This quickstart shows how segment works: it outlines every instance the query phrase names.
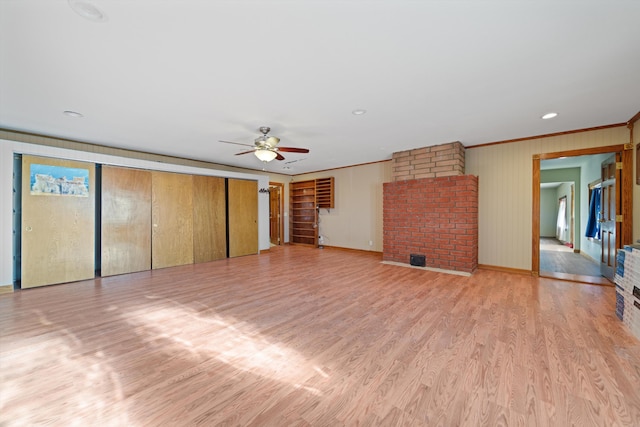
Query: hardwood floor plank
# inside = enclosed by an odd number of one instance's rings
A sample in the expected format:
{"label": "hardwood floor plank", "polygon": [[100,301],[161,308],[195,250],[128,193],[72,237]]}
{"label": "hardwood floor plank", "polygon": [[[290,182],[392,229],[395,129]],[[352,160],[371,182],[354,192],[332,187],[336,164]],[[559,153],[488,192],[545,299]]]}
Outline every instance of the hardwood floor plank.
{"label": "hardwood floor plank", "polygon": [[615,317],[615,289],[485,270],[466,277],[381,264],[380,254],[286,246],[262,254],[26,290],[0,296],[0,425],[175,426],[189,425],[320,426],[427,426],[434,425],[479,426],[640,425],[640,344]]}

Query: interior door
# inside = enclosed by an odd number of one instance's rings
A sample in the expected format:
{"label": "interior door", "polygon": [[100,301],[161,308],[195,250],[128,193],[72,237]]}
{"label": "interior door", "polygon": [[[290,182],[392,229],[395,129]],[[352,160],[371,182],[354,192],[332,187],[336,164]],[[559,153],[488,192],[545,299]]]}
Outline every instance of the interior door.
{"label": "interior door", "polygon": [[103,166],[101,180],[102,196],[101,213],[101,276],[107,276],[149,270],[151,269],[151,190],[152,180],[150,171],[110,166]]}
{"label": "interior door", "polygon": [[225,178],[196,175],[193,178],[193,191],[194,263],[201,263],[226,258],[227,254],[226,239],[226,205]]}
{"label": "interior door", "polygon": [[194,263],[193,226],[193,176],[185,174],[152,171],[152,268],[156,269]]}
{"label": "interior door", "polygon": [[605,161],[601,165],[601,215],[600,219],[601,233],[601,274],[613,281],[615,272],[616,251],[617,245],[616,239],[617,231],[616,215],[619,210],[619,205],[620,201],[619,194],[619,190],[620,181],[618,177],[619,172],[616,167],[616,161],[620,161],[620,154],[616,154]]}
{"label": "interior door", "polygon": [[233,179],[228,179],[227,183],[228,187],[228,211],[229,257],[234,257],[258,253],[258,185],[257,181]]}
{"label": "interior door", "polygon": [[269,196],[270,202],[269,206],[270,230],[270,243],[273,245],[280,245],[281,241],[280,237],[281,233],[280,227],[281,221],[281,188],[278,186],[270,186]]}
{"label": "interior door", "polygon": [[22,179],[21,288],[27,288],[94,278],[95,273],[95,165],[91,163],[24,155],[22,159]]}

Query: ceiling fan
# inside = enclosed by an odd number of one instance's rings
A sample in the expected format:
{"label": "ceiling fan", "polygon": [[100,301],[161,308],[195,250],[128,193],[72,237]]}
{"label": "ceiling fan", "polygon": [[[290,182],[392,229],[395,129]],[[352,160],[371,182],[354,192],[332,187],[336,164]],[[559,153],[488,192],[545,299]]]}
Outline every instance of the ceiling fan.
{"label": "ceiling fan", "polygon": [[274,136],[268,136],[271,127],[263,126],[258,129],[263,134],[254,140],[254,145],[221,140],[219,142],[244,146],[251,147],[254,149],[238,153],[235,155],[241,155],[250,153],[254,153],[258,159],[264,162],[268,162],[275,159],[279,160],[283,160],[286,158],[279,153],[281,152],[304,153],[309,153],[309,149],[292,147],[278,147],[277,145],[281,139]]}

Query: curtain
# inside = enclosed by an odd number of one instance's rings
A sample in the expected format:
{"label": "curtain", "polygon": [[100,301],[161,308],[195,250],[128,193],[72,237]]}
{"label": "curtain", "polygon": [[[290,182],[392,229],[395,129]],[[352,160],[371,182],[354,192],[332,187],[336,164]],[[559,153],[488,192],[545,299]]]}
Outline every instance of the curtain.
{"label": "curtain", "polygon": [[591,193],[591,197],[589,207],[589,213],[587,225],[585,233],[585,237],[591,238],[595,238],[600,239],[600,223],[597,221],[600,216],[600,210],[601,188],[594,188]]}
{"label": "curtain", "polygon": [[566,197],[562,197],[564,198],[559,199],[559,204],[557,220],[557,225],[556,236],[560,241],[565,241],[566,219]]}

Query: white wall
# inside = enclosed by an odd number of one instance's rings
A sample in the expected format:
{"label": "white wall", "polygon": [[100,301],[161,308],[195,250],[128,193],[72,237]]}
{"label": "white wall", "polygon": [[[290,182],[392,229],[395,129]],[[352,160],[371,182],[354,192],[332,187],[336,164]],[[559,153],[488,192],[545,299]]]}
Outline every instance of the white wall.
{"label": "white wall", "polygon": [[556,188],[547,188],[545,189],[541,189],[540,194],[540,237],[554,237],[555,235],[557,219],[557,209]]}
{"label": "white wall", "polygon": [[[14,153],[36,155],[105,164],[145,169],[234,178],[240,179],[257,180],[259,188],[268,188],[269,176],[217,170],[128,158],[92,152],[88,152],[0,139],[0,286],[13,284],[13,208],[12,204],[13,182],[13,161]],[[268,193],[258,193],[258,204],[259,250],[269,249],[269,200]]]}

